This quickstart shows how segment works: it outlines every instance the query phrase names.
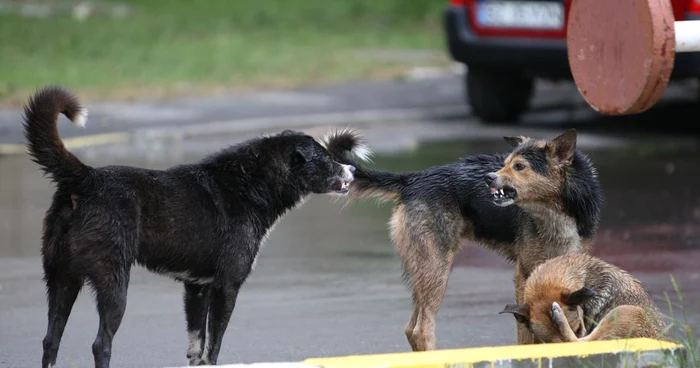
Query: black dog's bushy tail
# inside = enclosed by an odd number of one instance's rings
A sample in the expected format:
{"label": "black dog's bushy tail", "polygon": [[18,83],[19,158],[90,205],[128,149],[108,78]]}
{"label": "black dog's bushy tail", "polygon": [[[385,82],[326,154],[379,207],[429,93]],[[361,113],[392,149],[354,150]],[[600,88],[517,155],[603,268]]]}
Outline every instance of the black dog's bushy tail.
{"label": "black dog's bushy tail", "polygon": [[33,161],[40,165],[45,174],[51,177],[54,182],[62,183],[77,184],[81,183],[90,172],[91,168],[85,165],[66,149],[57,131],[57,123],[59,112],[63,114],[74,123],[79,126],[84,126],[87,118],[87,110],[81,107],[77,98],[70,92],[60,87],[51,86],[39,90],[31,97],[24,109],[24,135],[28,142],[27,146]]}
{"label": "black dog's bushy tail", "polygon": [[407,179],[406,175],[401,173],[394,173],[369,169],[360,165],[354,158],[357,158],[363,161],[370,162],[372,153],[366,146],[361,136],[352,130],[347,129],[343,129],[327,135],[323,140],[323,144],[334,157],[341,163],[354,166],[356,170],[354,174],[355,178],[351,183],[349,195],[354,198],[375,197],[385,200],[398,200],[401,192],[406,185]]}

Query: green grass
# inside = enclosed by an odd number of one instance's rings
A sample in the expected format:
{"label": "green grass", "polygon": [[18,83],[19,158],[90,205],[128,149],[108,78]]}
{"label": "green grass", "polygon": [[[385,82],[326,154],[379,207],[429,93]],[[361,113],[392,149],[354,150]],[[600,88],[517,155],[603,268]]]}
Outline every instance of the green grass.
{"label": "green grass", "polygon": [[675,294],[675,300],[667,293],[664,294],[664,299],[669,310],[669,315],[671,322],[668,328],[668,332],[672,337],[670,340],[682,345],[685,349],[685,354],[678,357],[680,361],[674,362],[683,367],[700,367],[700,340],[690,321],[689,309],[693,313],[697,313],[699,305],[688,306],[680,287],[672,275],[671,280]]}
{"label": "green grass", "polygon": [[47,83],[59,83],[81,91],[115,95],[157,91],[196,90],[201,88],[285,86],[390,75],[404,67],[426,63],[422,61],[378,59],[358,51],[366,49],[434,50],[445,55],[440,13],[447,2],[432,0],[266,0],[127,0],[136,12],[124,19],[95,16],[80,22],[67,16],[44,19],[23,18],[13,14],[0,14],[0,96],[6,99],[25,93]]}

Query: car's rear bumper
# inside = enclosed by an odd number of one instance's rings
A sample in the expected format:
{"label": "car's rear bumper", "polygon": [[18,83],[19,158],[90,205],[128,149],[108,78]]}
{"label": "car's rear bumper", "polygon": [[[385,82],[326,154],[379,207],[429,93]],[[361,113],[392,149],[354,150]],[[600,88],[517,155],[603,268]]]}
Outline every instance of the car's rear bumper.
{"label": "car's rear bumper", "polygon": [[[449,6],[444,15],[444,23],[448,52],[454,60],[466,64],[471,68],[498,68],[517,69],[537,77],[556,78],[571,78],[565,39],[510,38],[500,37],[481,37],[475,34],[468,20],[467,9],[461,6]],[[673,74],[673,78],[695,76],[700,76],[700,53],[683,53],[676,55],[676,63]]]}
{"label": "car's rear bumper", "polygon": [[570,77],[565,40],[526,38],[482,37],[476,35],[468,21],[467,9],[460,6],[449,6],[445,13],[444,22],[448,50],[452,58],[457,61],[466,64],[471,68],[476,68],[480,67],[518,69],[527,71],[538,75],[545,73],[555,76]]}

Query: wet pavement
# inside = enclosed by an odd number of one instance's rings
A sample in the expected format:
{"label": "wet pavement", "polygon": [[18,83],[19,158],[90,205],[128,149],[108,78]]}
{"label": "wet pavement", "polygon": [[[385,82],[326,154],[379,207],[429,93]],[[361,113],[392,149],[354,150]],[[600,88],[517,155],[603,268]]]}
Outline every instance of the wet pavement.
{"label": "wet pavement", "polygon": [[[389,241],[386,226],[392,206],[368,201],[346,204],[318,195],[283,220],[273,232],[248,283],[243,287],[219,357],[221,363],[294,360],[317,356],[409,351],[402,328],[410,314],[410,296],[401,282],[400,264]],[[606,202],[593,253],[639,277],[665,311],[664,292],[676,301],[671,274],[683,292],[683,305],[697,334],[700,330],[700,143],[700,135],[669,125],[654,125],[653,116],[637,120],[635,127],[622,118],[615,127],[605,120],[575,120],[567,124],[580,127],[580,147],[590,155],[598,168]],[[0,368],[39,366],[42,339],[46,329],[46,307],[39,260],[41,219],[52,194],[51,186],[26,156],[0,157],[0,215],[2,222],[0,245]],[[492,252],[467,242],[456,263],[438,320],[437,335],[439,348],[450,348],[512,344],[516,340],[514,319],[497,313],[512,300],[512,267]],[[553,136],[565,128],[560,124],[526,124],[518,128],[485,127],[475,123],[445,120],[359,126],[371,146],[385,151],[376,158],[374,166],[392,170],[416,170],[451,161],[464,154],[507,151],[501,135],[522,134]],[[113,367],[157,367],[184,364],[187,345],[180,284],[137,268],[132,275],[127,311],[113,346]],[[129,145],[81,151],[81,157],[91,165],[122,164],[159,168],[200,159],[202,155],[246,135],[196,141],[166,142],[136,141]],[[97,330],[97,315],[89,292],[84,292],[76,303],[59,352],[58,367],[89,367],[92,361],[91,346]],[[320,126],[306,130],[320,136],[330,127]],[[646,128],[639,128],[639,121],[646,121]]]}

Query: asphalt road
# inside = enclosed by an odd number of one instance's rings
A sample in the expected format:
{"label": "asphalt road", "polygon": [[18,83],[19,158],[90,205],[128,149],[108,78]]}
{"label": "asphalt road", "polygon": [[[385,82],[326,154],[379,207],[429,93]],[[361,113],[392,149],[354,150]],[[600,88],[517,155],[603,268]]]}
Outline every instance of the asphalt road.
{"label": "asphalt road", "polygon": [[[242,290],[219,357],[222,363],[301,360],[307,357],[409,351],[402,329],[410,314],[410,295],[401,282],[400,264],[389,242],[386,227],[391,207],[369,201],[346,206],[319,195],[286,217],[277,227],[262,252],[256,270]],[[416,164],[417,158],[427,156],[419,141],[465,138],[463,154],[505,150],[501,135],[522,134],[552,136],[568,125],[581,127],[580,147],[590,153],[598,166],[607,202],[595,247],[596,255],[621,266],[641,279],[663,308],[663,293],[674,293],[668,275],[673,274],[683,290],[690,321],[698,332],[700,292],[700,191],[700,140],[695,132],[675,127],[674,122],[692,120],[693,107],[670,105],[645,118],[642,130],[626,119],[610,130],[607,120],[589,118],[586,111],[567,121],[570,111],[554,108],[533,112],[528,123],[516,128],[485,127],[467,118],[365,124],[357,126],[368,138],[371,146],[395,154],[397,167],[434,164],[456,159],[454,149],[430,151],[430,160]],[[25,155],[0,158],[0,216],[3,220],[0,242],[0,368],[38,367],[41,356],[41,343],[46,327],[46,309],[39,254],[41,220],[52,192],[49,184]],[[512,266],[475,244],[465,244],[452,274],[445,302],[437,321],[438,348],[452,348],[512,344],[515,340],[515,323],[511,317],[497,314],[512,298]],[[127,311],[113,345],[113,367],[160,367],[184,364],[187,345],[180,284],[137,268],[132,275]],[[161,143],[138,142],[115,147],[84,150],[79,155],[91,165],[129,164],[158,168],[199,159],[205,153],[258,132],[250,131],[236,135]],[[92,364],[91,345],[97,331],[97,316],[90,293],[86,291],[78,298],[61,344],[58,367],[88,367]],[[321,136],[329,127],[321,124],[307,131]],[[661,117],[669,132],[651,124]]]}
{"label": "asphalt road", "polygon": [[[68,138],[81,135],[123,132],[170,131],[196,126],[198,130],[209,130],[225,125],[232,131],[264,129],[273,125],[276,129],[281,125],[299,126],[315,115],[327,120],[359,119],[364,116],[391,116],[391,112],[398,113],[400,118],[405,115],[461,119],[469,109],[464,102],[463,80],[461,75],[450,73],[422,79],[385,81],[362,81],[333,85],[274,91],[227,93],[204,97],[182,97],[164,101],[148,100],[113,102],[86,102],[90,114],[88,123],[84,129],[78,129],[69,124],[58,124],[61,137]],[[523,124],[538,124],[543,120],[574,122],[581,120],[588,121],[597,117],[585,104],[573,84],[568,83],[554,84],[539,82],[530,113],[524,117]],[[23,144],[24,140],[22,132],[20,108],[0,109],[0,144]],[[663,100],[694,100],[695,92],[681,84],[671,84]],[[363,116],[353,117],[351,113],[359,113]],[[298,121],[290,118],[298,117]]]}

